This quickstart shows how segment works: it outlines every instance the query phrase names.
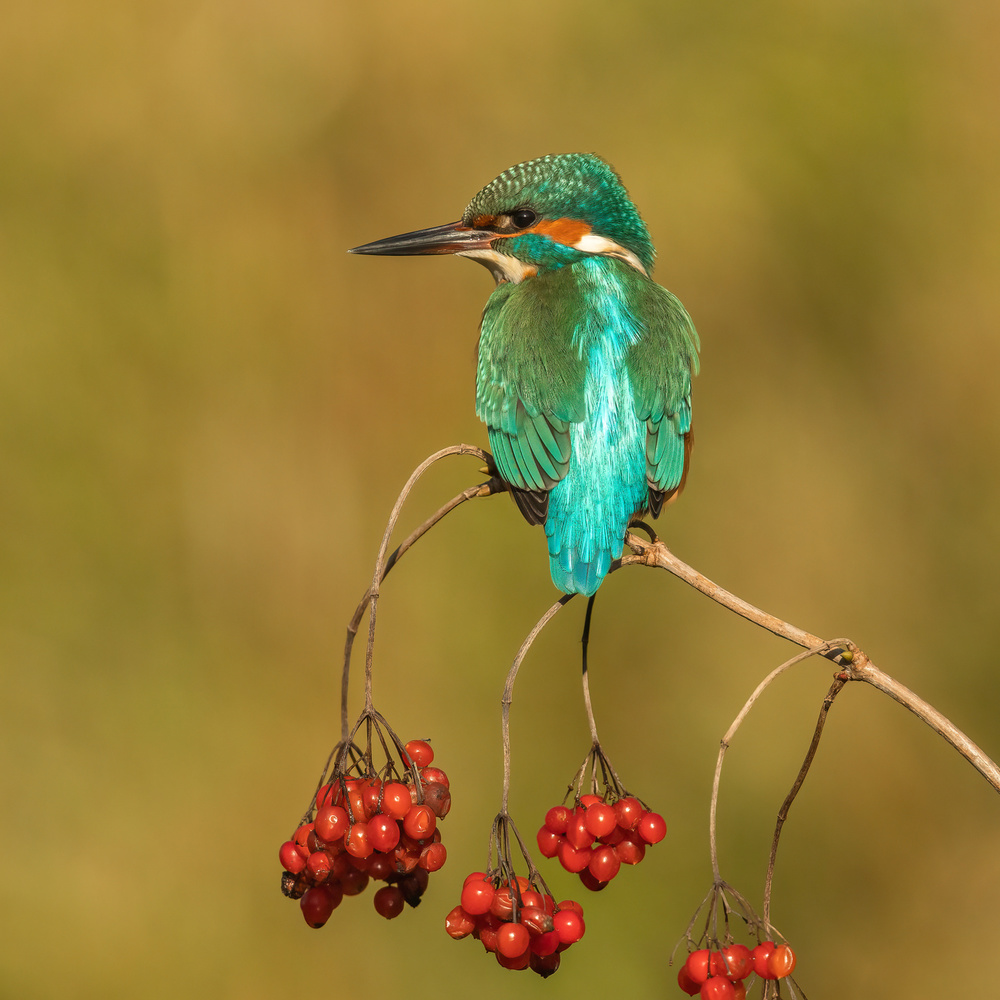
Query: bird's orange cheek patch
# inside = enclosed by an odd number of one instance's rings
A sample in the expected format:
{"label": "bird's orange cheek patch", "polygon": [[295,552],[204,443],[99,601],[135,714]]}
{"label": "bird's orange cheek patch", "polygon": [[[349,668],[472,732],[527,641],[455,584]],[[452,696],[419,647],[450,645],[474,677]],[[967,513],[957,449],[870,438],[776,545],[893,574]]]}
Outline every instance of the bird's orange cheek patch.
{"label": "bird's orange cheek patch", "polygon": [[592,227],[584,221],[569,218],[562,218],[553,220],[542,220],[526,231],[541,234],[555,241],[574,248],[581,239],[592,231]]}

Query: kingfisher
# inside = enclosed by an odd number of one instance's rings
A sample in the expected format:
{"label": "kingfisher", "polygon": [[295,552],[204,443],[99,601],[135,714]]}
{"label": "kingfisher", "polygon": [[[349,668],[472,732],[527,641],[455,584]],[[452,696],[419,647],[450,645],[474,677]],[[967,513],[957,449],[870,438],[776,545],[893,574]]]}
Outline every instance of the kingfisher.
{"label": "kingfisher", "polygon": [[351,249],[352,253],[378,255],[452,254],[477,261],[488,269],[497,283],[481,315],[475,410],[485,424],[496,467],[523,516],[531,524],[544,525],[553,582],[563,593],[593,596],[622,549],[629,522],[648,511],[655,517],[684,487],[692,442],[691,382],[698,369],[699,339],[691,319],[677,297],[651,279],[655,252],[648,230],[614,169],[596,154],[577,153],[542,156],[506,169],[474,196],[459,221],[379,240]]}

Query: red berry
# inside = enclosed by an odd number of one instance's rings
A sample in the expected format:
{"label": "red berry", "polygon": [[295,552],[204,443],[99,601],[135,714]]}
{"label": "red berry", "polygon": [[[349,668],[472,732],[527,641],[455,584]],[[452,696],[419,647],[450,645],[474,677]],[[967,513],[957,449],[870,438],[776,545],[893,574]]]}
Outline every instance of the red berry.
{"label": "red berry", "polygon": [[433,843],[426,846],[420,854],[419,867],[429,872],[437,871],[444,865],[447,857],[447,851],[445,847],[442,843]]}
{"label": "red berry", "polygon": [[584,887],[593,892],[597,892],[606,888],[609,883],[605,881],[598,880],[592,873],[589,867],[582,870],[579,874],[580,880]]}
{"label": "red berry", "polygon": [[615,805],[616,821],[618,826],[627,831],[632,831],[636,829],[645,811],[639,801],[633,797],[629,796],[619,800]]}
{"label": "red berry", "polygon": [[408,765],[411,760],[419,769],[428,766],[432,763],[434,757],[434,753],[429,743],[423,740],[411,740],[405,744],[403,759]]}
{"label": "red berry", "polygon": [[306,864],[306,868],[310,875],[318,882],[323,882],[329,877],[331,870],[331,860],[325,851],[320,850],[309,855]]}
{"label": "red berry", "polygon": [[585,794],[580,797],[579,802],[580,806],[585,809],[592,804],[599,803],[603,801],[600,797],[595,794]]}
{"label": "red berry", "polygon": [[314,823],[310,823],[299,826],[293,836],[293,841],[300,846],[307,856],[311,851],[308,846],[308,837],[314,830]]}
{"label": "red berry", "polygon": [[594,840],[610,834],[618,824],[614,807],[600,801],[587,807],[585,814],[585,827]]}
{"label": "red berry", "polygon": [[700,994],[701,1000],[734,1000],[735,992],[733,984],[726,977],[717,976],[709,979],[701,985]]}
{"label": "red berry", "polygon": [[386,881],[398,873],[393,853],[383,853],[375,852],[366,862],[366,871],[369,877],[377,881]]}
{"label": "red berry", "polygon": [[767,979],[781,979],[791,974],[796,964],[796,957],[792,949],[786,944],[776,945],[773,951],[767,959]]}
{"label": "red berry", "polygon": [[382,781],[377,778],[372,778],[364,782],[361,787],[362,798],[365,813],[368,818],[380,812],[380,802],[382,795]]}
{"label": "red berry", "polygon": [[646,846],[644,842],[637,842],[628,837],[625,837],[613,847],[621,863],[632,865],[636,865],[642,861],[645,854]]}
{"label": "red berry", "polygon": [[577,850],[581,850],[590,846],[594,839],[587,827],[585,810],[576,810],[567,828],[565,836],[567,841]]}
{"label": "red berry", "polygon": [[447,786],[438,782],[432,782],[423,787],[424,802],[438,818],[444,818],[450,810],[452,801],[450,792]]}
{"label": "red berry", "polygon": [[504,921],[510,921],[513,915],[514,903],[514,897],[510,886],[504,885],[496,889],[490,906],[489,911],[492,915]]}
{"label": "red berry", "polygon": [[666,823],[662,816],[656,813],[647,812],[640,821],[638,827],[638,831],[641,838],[648,844],[655,844],[661,841],[665,835],[667,830]]}
{"label": "red berry", "polygon": [[367,822],[368,836],[369,840],[374,850],[383,853],[388,853],[394,850],[400,840],[400,829],[396,820],[384,814],[376,814]]}
{"label": "red berry", "polygon": [[520,923],[525,926],[531,935],[538,936],[552,931],[552,916],[540,906],[528,905],[521,909],[519,917]]}
{"label": "red berry", "polygon": [[500,951],[498,946],[495,954],[498,962],[502,967],[511,970],[522,971],[528,968],[530,960],[530,951],[527,949],[519,955],[511,957],[506,956]]}
{"label": "red berry", "polygon": [[694,982],[691,978],[686,963],[679,969],[677,980],[679,987],[691,997],[700,992],[700,984]]}
{"label": "red berry", "polygon": [[539,830],[536,838],[539,850],[542,855],[547,858],[554,858],[558,853],[559,847],[564,839],[562,835],[551,830],[547,825],[543,825]]}
{"label": "red berry", "polygon": [[558,937],[561,944],[572,944],[580,940],[585,932],[585,926],[582,915],[571,909],[561,909],[553,915],[553,928]]}
{"label": "red berry", "polygon": [[544,979],[551,975],[558,970],[560,963],[560,956],[558,952],[543,956],[532,953],[529,962],[529,967]]}
{"label": "red berry", "polygon": [[326,923],[333,911],[341,902],[343,894],[336,884],[316,886],[307,890],[300,900],[300,905],[303,916],[309,926],[316,928],[322,927]]}
{"label": "red berry", "polygon": [[382,813],[398,820],[404,818],[412,803],[409,788],[400,782],[390,782],[384,786],[382,796]]}
{"label": "red berry", "polygon": [[460,906],[456,906],[446,915],[445,926],[446,932],[454,939],[458,940],[467,936],[475,931],[476,923],[475,918],[469,914]]}
{"label": "red berry", "polygon": [[593,852],[589,846],[582,849],[576,848],[566,839],[560,846],[558,852],[559,860],[564,869],[572,873],[578,873],[584,870],[589,864]]}
{"label": "red berry", "polygon": [[450,784],[449,779],[445,771],[437,767],[423,767],[420,771],[421,780],[422,784],[437,783],[443,784],[446,788],[450,788]]}
{"label": "red berry", "polygon": [[767,941],[759,944],[752,950],[753,968],[755,973],[763,979],[770,979],[775,977],[770,975],[767,966],[768,960],[770,956],[776,948],[775,942],[771,941]]}
{"label": "red berry", "polygon": [[415,840],[421,840],[429,838],[433,833],[436,827],[436,818],[431,808],[426,805],[413,805],[408,812],[403,821],[403,831]]}
{"label": "red berry", "polygon": [[572,810],[565,806],[561,805],[549,809],[545,817],[544,826],[555,833],[564,834],[572,817]]}
{"label": "red berry", "polygon": [[490,909],[495,893],[494,885],[483,879],[469,882],[464,886],[461,895],[461,905],[466,912],[473,916],[487,913]]}
{"label": "red berry", "polygon": [[279,860],[282,866],[285,870],[294,874],[298,874],[305,868],[307,855],[304,855],[294,841],[287,841],[280,846],[279,853]]}
{"label": "red berry", "polygon": [[343,837],[350,825],[347,813],[343,807],[336,805],[324,805],[317,813],[315,823],[315,832],[324,842],[331,843]]}
{"label": "red berry", "polygon": [[369,880],[368,874],[352,867],[348,867],[344,874],[340,876],[339,883],[343,890],[343,894],[349,896],[359,895],[367,887]]}
{"label": "red berry", "polygon": [[323,785],[317,792],[315,802],[317,810],[321,808],[326,804],[333,804],[336,796],[339,791],[339,787],[334,783],[330,782]]}
{"label": "red berry", "polygon": [[532,954],[540,957],[544,957],[555,953],[561,944],[558,934],[552,929],[531,938],[530,947]]}
{"label": "red berry", "polygon": [[374,849],[369,838],[368,824],[364,822],[356,822],[350,828],[345,839],[346,852],[356,858],[361,859],[369,857]]}
{"label": "red berry", "polygon": [[700,949],[689,954],[685,964],[689,976],[693,983],[700,985],[706,982],[709,977],[710,971],[710,951],[707,949]]}
{"label": "red berry", "polygon": [[734,944],[722,949],[721,954],[725,970],[722,974],[734,981],[744,979],[753,972],[753,958],[750,949],[742,944]]}
{"label": "red berry", "polygon": [[511,922],[506,922],[497,930],[497,952],[508,958],[515,958],[525,953],[528,949],[530,941],[528,929],[519,923]]}
{"label": "red berry", "polygon": [[604,835],[598,838],[598,843],[609,846],[614,846],[626,838],[626,832],[616,824],[612,829],[610,833]]}
{"label": "red berry", "polygon": [[620,868],[620,862],[614,847],[605,846],[594,851],[588,866],[590,872],[598,882],[607,883],[617,875]]}
{"label": "red berry", "polygon": [[404,896],[399,887],[394,885],[386,885],[375,892],[373,899],[374,906],[377,913],[387,919],[392,919],[402,913],[404,906]]}

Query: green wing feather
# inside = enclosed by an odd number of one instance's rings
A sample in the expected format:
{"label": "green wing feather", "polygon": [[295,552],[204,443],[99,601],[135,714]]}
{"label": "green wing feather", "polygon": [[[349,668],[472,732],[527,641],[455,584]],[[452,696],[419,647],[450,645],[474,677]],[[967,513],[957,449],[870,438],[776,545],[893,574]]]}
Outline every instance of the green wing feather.
{"label": "green wing feather", "polygon": [[[517,490],[535,494],[546,494],[568,472],[570,455],[570,424],[584,418],[585,365],[571,342],[576,320],[572,305],[575,289],[566,285],[575,281],[568,267],[518,284],[501,284],[491,296],[482,318],[477,377],[476,413],[487,425],[492,452],[502,478]],[[535,516],[517,499],[528,520],[544,520],[544,496],[534,496],[531,506]]]}
{"label": "green wing feather", "polygon": [[626,360],[637,417],[647,423],[646,462],[651,511],[657,516],[665,497],[677,490],[683,481],[687,452],[687,437],[692,429],[691,379],[697,373],[699,341],[693,323],[679,300],[667,290],[651,282],[646,282],[632,304],[633,313],[642,321],[643,333],[638,342],[630,347]]}

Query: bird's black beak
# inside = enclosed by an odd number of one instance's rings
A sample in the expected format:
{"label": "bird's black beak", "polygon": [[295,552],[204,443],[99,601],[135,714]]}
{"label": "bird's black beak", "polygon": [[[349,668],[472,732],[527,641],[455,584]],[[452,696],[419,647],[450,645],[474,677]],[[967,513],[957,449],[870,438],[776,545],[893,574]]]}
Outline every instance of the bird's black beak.
{"label": "bird's black beak", "polygon": [[435,254],[460,254],[467,251],[487,248],[498,235],[494,232],[466,227],[460,221],[448,224],[407,233],[376,241],[351,249],[347,252],[360,254],[401,256]]}

